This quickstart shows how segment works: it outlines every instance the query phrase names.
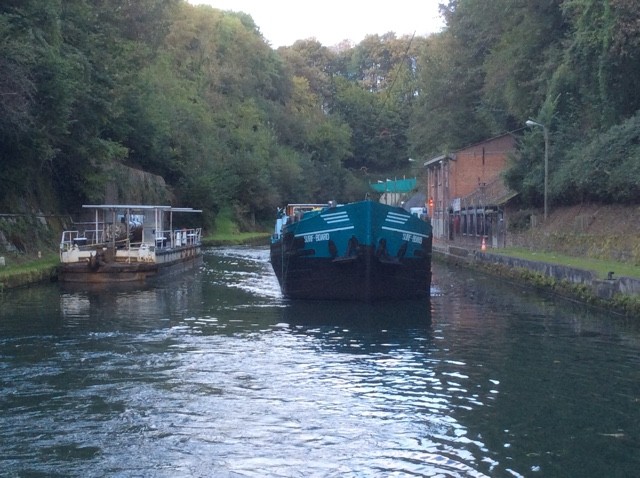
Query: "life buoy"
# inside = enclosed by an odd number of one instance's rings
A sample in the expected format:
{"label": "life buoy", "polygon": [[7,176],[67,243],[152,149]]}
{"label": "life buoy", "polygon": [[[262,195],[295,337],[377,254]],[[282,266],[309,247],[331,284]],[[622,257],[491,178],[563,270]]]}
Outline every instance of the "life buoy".
{"label": "life buoy", "polygon": [[356,237],[352,235],[348,242],[347,252],[346,256],[349,257],[357,255],[358,253],[359,242]]}
{"label": "life buoy", "polygon": [[397,257],[400,259],[404,257],[406,253],[408,246],[408,242],[406,241],[404,241],[402,245],[400,247],[397,253]]}
{"label": "life buoy", "polygon": [[334,242],[333,240],[329,240],[328,243],[328,248],[330,256],[334,259],[337,257],[338,253],[337,247]]}
{"label": "life buoy", "polygon": [[375,254],[377,258],[386,258],[388,257],[388,253],[386,248],[387,244],[387,242],[385,238],[381,238],[379,241],[377,251],[376,249],[376,254]]}

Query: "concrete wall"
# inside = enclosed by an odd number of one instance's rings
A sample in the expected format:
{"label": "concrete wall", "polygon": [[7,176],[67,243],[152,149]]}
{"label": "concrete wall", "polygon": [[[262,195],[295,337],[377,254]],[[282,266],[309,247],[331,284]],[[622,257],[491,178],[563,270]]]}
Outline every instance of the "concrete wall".
{"label": "concrete wall", "polygon": [[533,261],[512,257],[497,254],[483,253],[475,253],[473,257],[475,261],[502,265],[513,268],[518,268],[527,269],[557,280],[564,280],[576,284],[582,284],[591,285],[596,277],[594,273],[590,271],[549,263]]}
{"label": "concrete wall", "polygon": [[[563,282],[586,287],[588,297],[581,292],[569,292],[568,296],[578,300],[593,303],[598,303],[602,306],[611,306],[621,313],[634,316],[638,315],[640,300],[640,279],[625,277],[614,277],[610,279],[599,279],[594,272],[555,264],[528,260],[497,254],[486,253],[446,244],[434,244],[433,251],[435,255],[460,264],[468,264],[471,268],[479,267],[483,270],[488,270],[499,275],[503,275],[502,270],[510,277],[522,277],[524,281],[528,282],[523,275],[518,274],[514,276],[511,272],[519,270],[531,271],[559,282]],[[618,309],[620,302],[615,299],[629,297],[633,303]],[[555,286],[551,285],[549,289],[557,293]],[[498,270],[490,270],[492,265],[498,266]]]}
{"label": "concrete wall", "polygon": [[565,281],[575,284],[580,284],[590,286],[594,295],[599,298],[610,299],[617,294],[633,296],[640,296],[640,279],[625,277],[616,277],[604,280],[598,279],[595,273],[591,271],[542,262],[533,261],[495,254],[475,252],[473,256],[474,261],[496,264],[500,264],[509,267],[515,267],[530,270],[559,281]]}

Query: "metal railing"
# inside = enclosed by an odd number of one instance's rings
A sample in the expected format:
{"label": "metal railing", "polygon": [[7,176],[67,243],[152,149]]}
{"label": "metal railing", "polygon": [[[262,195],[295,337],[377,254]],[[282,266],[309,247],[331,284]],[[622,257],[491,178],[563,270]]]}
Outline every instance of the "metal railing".
{"label": "metal railing", "polygon": [[[146,240],[132,242],[127,238],[114,241],[116,247],[126,247],[130,248],[139,246],[146,243],[159,249],[166,249],[180,247],[186,247],[200,244],[202,239],[202,228],[193,228],[189,229],[184,229],[155,231],[152,241]],[[60,251],[68,251],[74,247],[83,248],[88,247],[95,248],[101,246],[106,246],[111,242],[107,240],[106,229],[88,229],[81,231],[82,230],[63,231],[60,243]]]}

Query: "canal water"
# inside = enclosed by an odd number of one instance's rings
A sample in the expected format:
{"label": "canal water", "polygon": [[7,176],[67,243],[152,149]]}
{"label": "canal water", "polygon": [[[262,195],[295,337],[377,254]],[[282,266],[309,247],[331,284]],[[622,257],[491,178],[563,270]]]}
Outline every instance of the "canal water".
{"label": "canal water", "polygon": [[640,473],[640,326],[634,321],[544,296],[481,275],[435,263],[431,301],[382,303],[378,304],[291,302],[282,299],[264,248],[208,249],[201,270],[143,287],[98,290],[51,284],[6,292],[0,296],[0,476],[25,477],[431,477],[635,477]]}

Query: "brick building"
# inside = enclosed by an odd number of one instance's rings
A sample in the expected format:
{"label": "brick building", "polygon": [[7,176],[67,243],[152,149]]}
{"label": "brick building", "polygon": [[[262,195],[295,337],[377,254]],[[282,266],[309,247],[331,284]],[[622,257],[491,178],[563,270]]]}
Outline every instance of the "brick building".
{"label": "brick building", "polygon": [[441,155],[425,161],[424,166],[427,171],[427,197],[435,239],[448,240],[463,243],[467,245],[479,245],[484,237],[490,247],[499,247],[505,244],[505,203],[515,195],[503,183],[501,173],[506,169],[509,155],[515,151],[516,139],[512,134],[504,134],[447,154]]}

